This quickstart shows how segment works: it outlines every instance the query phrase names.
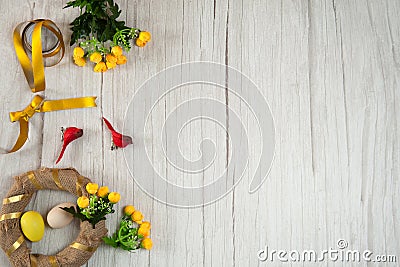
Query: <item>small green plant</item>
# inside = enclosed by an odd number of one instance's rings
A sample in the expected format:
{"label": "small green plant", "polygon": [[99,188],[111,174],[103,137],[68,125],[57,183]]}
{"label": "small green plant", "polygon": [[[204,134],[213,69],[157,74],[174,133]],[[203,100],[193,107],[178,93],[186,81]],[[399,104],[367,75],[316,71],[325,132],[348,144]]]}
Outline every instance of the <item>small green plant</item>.
{"label": "small green plant", "polygon": [[114,3],[114,0],[74,0],[67,3],[64,8],[79,8],[81,14],[70,23],[72,32],[70,46],[76,45],[83,49],[83,56],[77,56],[74,52],[74,61],[79,66],[84,66],[86,63],[86,57],[90,57],[94,53],[100,53],[102,60],[97,62],[92,61],[98,65],[95,71],[103,72],[109,69],[113,68],[117,65],[118,57],[122,57],[120,61],[123,65],[126,61],[125,56],[117,55],[117,59],[107,63],[106,56],[111,53],[112,48],[117,46],[128,52],[132,49],[131,41],[134,41],[137,46],[142,47],[151,39],[150,33],[133,27],[128,27],[123,20],[117,20],[121,13],[118,4]]}
{"label": "small green plant", "polygon": [[103,240],[106,244],[116,248],[120,248],[124,250],[131,251],[143,248],[147,250],[151,249],[153,244],[151,239],[149,238],[151,225],[150,222],[146,221],[143,222],[143,214],[139,211],[135,210],[133,206],[130,205],[125,207],[124,212],[125,213],[120,222],[119,228],[117,230],[112,236],[107,237],[103,237]]}

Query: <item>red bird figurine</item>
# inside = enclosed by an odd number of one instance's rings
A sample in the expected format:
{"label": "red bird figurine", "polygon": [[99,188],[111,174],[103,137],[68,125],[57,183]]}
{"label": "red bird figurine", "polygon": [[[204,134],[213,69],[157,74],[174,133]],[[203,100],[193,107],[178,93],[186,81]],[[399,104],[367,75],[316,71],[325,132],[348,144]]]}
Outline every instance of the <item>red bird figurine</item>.
{"label": "red bird figurine", "polygon": [[68,144],[75,140],[79,138],[83,135],[83,130],[75,127],[69,127],[64,130],[64,128],[61,128],[61,129],[63,133],[63,146],[59,156],[56,162],[56,164],[60,161],[63,156],[63,155]]}
{"label": "red bird figurine", "polygon": [[132,138],[130,136],[122,135],[122,134],[117,132],[112,126],[110,122],[105,118],[103,116],[103,119],[108,128],[111,132],[112,136],[112,140],[113,144],[111,148],[111,150],[117,149],[119,148],[123,148],[131,144],[133,144]]}

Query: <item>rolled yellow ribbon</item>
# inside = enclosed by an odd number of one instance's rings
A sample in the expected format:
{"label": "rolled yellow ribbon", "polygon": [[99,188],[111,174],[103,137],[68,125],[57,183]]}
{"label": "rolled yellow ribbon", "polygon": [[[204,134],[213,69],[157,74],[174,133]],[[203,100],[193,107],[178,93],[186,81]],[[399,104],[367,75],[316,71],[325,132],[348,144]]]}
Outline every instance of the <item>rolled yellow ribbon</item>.
{"label": "rolled yellow ribbon", "polygon": [[[18,25],[14,30],[13,38],[14,42],[15,51],[29,85],[33,93],[45,90],[45,75],[44,70],[43,57],[52,57],[58,55],[58,60],[50,66],[56,65],[63,58],[65,51],[65,47],[62,36],[59,29],[53,21],[49,20],[38,19],[32,21],[24,22]],[[45,27],[51,31],[58,39],[58,44],[51,53],[44,55],[42,51],[42,42],[41,37],[42,27]],[[31,44],[32,48],[31,55],[32,61],[29,57],[22,40],[22,27],[28,23],[35,24],[32,34],[32,40]]]}
{"label": "rolled yellow ribbon", "polygon": [[28,106],[22,111],[10,112],[10,118],[11,122],[19,121],[20,127],[20,133],[16,142],[13,148],[8,152],[11,153],[17,151],[24,145],[28,137],[29,127],[28,121],[35,113],[40,112],[47,112],[63,110],[81,108],[96,107],[95,99],[97,98],[93,96],[91,97],[74,98],[58,100],[44,100],[40,95],[36,95]]}

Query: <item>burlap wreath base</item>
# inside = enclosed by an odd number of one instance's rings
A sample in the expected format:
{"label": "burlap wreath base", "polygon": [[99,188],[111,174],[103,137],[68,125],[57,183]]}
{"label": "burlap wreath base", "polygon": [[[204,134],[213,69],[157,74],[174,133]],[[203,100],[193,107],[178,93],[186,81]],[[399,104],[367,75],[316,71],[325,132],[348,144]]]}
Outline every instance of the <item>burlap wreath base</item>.
{"label": "burlap wreath base", "polygon": [[17,267],[34,266],[67,266],[69,267],[82,266],[88,261],[102,241],[101,238],[107,234],[104,221],[99,222],[94,229],[91,224],[85,221],[80,223],[80,233],[74,242],[55,255],[50,256],[35,254],[31,254],[20,228],[20,218],[25,208],[31,200],[33,194],[38,190],[46,189],[67,191],[77,196],[89,196],[85,188],[86,184],[90,182],[88,178],[81,176],[75,169],[57,169],[44,168],[34,171],[30,171],[24,174],[15,177],[15,182],[4,200],[0,215],[0,245],[9,258],[10,262]]}

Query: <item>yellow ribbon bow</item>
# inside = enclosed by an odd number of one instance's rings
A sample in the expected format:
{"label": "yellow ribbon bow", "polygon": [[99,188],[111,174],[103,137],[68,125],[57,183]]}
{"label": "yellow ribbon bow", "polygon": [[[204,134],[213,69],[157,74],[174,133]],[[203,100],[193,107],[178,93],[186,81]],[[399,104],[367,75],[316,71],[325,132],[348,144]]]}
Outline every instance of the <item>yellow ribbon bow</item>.
{"label": "yellow ribbon bow", "polygon": [[36,95],[31,102],[23,111],[11,112],[10,113],[10,118],[11,122],[15,122],[21,120],[27,121],[36,113],[34,112],[39,112],[41,106],[43,102],[43,98],[41,96],[37,95]]}
{"label": "yellow ribbon bow", "polygon": [[[46,66],[53,66],[60,62],[64,55],[65,46],[63,40],[61,32],[53,21],[41,19],[21,23],[15,28],[13,37],[16,54],[32,92],[37,92],[45,90],[44,58],[49,58],[58,55],[58,57],[54,63]],[[44,100],[42,96],[36,95],[28,106],[23,111],[10,112],[10,118],[11,122],[19,121],[20,131],[18,138],[14,146],[8,153],[17,152],[25,143],[28,138],[29,125],[28,121],[36,112],[46,112],[70,109],[96,107],[95,101],[96,97],[86,97],[57,100]],[[57,38],[57,43],[50,53],[42,53],[42,42],[41,38],[42,26],[51,31]],[[30,50],[32,61],[28,55],[26,45],[24,47],[22,36],[28,39],[26,31],[29,27],[33,27],[31,45]],[[24,25],[25,25],[24,31],[20,32]]]}
{"label": "yellow ribbon bow", "polygon": [[36,95],[28,106],[22,111],[10,112],[10,118],[11,122],[19,121],[20,127],[20,133],[18,138],[13,148],[8,152],[11,153],[17,151],[24,145],[28,137],[29,126],[28,121],[35,113],[39,112],[48,112],[61,110],[81,108],[92,107],[96,107],[95,101],[96,97],[92,97],[74,98],[59,100],[44,100],[40,95]]}

